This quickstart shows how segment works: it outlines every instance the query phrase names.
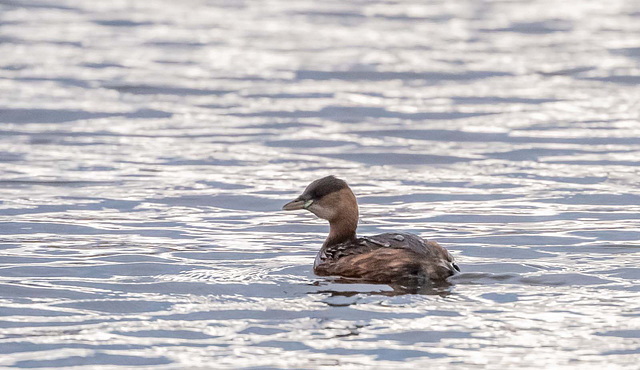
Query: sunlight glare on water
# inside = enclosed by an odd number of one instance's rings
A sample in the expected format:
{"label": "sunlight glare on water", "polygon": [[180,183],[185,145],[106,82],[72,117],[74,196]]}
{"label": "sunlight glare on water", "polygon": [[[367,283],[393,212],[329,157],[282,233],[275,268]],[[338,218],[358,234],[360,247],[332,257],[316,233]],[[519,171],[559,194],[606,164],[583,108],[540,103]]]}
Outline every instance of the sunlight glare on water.
{"label": "sunlight glare on water", "polygon": [[[472,368],[635,369],[640,355],[640,66],[640,12],[634,2],[534,1],[203,1],[0,0],[0,365],[27,368],[74,366],[188,368],[285,367]],[[361,205],[360,235],[405,230],[440,242],[455,255],[463,272],[446,284],[408,292],[382,285],[354,284],[313,276],[312,262],[329,228],[308,213],[284,213],[279,210],[312,180],[331,174],[347,179]]]}

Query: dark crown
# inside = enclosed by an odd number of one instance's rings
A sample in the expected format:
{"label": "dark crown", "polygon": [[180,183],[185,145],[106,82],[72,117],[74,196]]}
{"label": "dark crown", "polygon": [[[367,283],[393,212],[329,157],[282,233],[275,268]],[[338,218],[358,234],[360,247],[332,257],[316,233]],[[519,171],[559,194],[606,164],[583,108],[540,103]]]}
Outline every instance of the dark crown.
{"label": "dark crown", "polygon": [[329,194],[343,189],[348,188],[348,186],[346,182],[331,175],[314,181],[310,184],[306,188],[301,197],[305,199],[319,199]]}

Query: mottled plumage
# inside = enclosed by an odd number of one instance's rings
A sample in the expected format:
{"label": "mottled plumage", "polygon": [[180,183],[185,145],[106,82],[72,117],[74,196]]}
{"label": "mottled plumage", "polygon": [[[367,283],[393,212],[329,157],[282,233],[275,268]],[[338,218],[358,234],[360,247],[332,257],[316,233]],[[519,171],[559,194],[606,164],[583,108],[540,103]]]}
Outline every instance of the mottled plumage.
{"label": "mottled plumage", "polygon": [[379,283],[413,282],[440,281],[460,271],[453,258],[447,250],[434,241],[427,241],[414,234],[406,233],[387,233],[368,237],[356,238],[356,232],[358,217],[358,208],[356,199],[346,182],[331,176],[313,181],[305,190],[302,195],[284,206],[283,210],[307,209],[321,218],[328,220],[331,228],[330,233],[315,259],[314,273],[324,276],[334,275]]}
{"label": "mottled plumage", "polygon": [[369,281],[382,283],[409,280],[443,280],[460,270],[447,250],[434,241],[426,241],[416,235],[407,233],[387,233],[369,237],[359,238],[336,244],[324,245],[316,257],[314,265],[314,272],[319,275],[337,275],[345,277],[360,278]]}

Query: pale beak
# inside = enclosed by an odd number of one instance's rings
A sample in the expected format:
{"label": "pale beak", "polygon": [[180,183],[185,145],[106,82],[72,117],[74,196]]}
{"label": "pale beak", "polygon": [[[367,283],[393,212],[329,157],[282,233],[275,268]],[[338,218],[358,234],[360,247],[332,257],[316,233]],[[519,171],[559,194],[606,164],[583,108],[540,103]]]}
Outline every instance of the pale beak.
{"label": "pale beak", "polygon": [[313,200],[306,200],[298,198],[290,202],[285,204],[282,208],[283,210],[288,211],[304,209],[307,209],[313,202]]}

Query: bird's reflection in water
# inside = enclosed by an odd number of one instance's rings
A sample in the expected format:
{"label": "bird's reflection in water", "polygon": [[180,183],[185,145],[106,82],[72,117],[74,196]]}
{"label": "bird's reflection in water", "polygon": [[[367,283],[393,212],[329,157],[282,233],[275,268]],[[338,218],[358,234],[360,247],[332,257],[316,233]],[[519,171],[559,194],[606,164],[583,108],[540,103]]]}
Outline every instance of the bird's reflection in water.
{"label": "bird's reflection in water", "polygon": [[371,296],[382,296],[391,297],[412,294],[446,297],[451,295],[453,284],[447,281],[427,282],[406,281],[389,284],[374,284],[361,280],[342,278],[336,278],[329,281],[316,281],[311,285],[327,288],[308,293],[313,294],[328,294],[327,298],[322,301],[328,305],[334,307],[349,306],[356,303],[361,298]]}

